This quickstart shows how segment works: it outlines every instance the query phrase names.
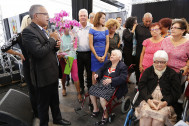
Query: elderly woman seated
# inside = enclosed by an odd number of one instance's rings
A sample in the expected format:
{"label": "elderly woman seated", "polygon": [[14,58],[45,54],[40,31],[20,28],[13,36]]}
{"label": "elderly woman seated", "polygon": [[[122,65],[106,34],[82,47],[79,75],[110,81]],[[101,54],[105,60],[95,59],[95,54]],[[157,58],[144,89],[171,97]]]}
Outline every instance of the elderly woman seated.
{"label": "elderly woman seated", "polygon": [[[121,61],[122,57],[122,54],[120,50],[116,49],[111,52],[110,60],[106,61],[103,67],[102,67],[98,70],[94,76],[95,79],[97,79],[97,83],[92,86],[91,87],[89,90],[90,98],[94,108],[92,113],[91,117],[97,117],[99,113],[99,109],[97,105],[97,97],[101,98],[100,99],[101,106],[102,106],[104,110],[107,103],[111,98],[116,88],[116,87],[120,86],[116,93],[116,95],[118,99],[122,97],[128,91],[126,83],[127,73],[127,68],[125,64]],[[108,114],[106,110],[105,113],[102,120],[101,120],[99,125],[103,125],[107,123],[108,121]]]}
{"label": "elderly woman seated", "polygon": [[139,85],[139,97],[138,99],[140,104],[138,108],[137,106],[135,111],[136,117],[140,119],[140,126],[157,126],[172,125],[175,123],[176,119],[176,115],[174,111],[173,106],[177,101],[181,94],[180,80],[178,74],[172,69],[167,66],[168,56],[166,52],[162,50],[158,50],[154,55],[153,60],[153,65],[145,70],[140,80]]}

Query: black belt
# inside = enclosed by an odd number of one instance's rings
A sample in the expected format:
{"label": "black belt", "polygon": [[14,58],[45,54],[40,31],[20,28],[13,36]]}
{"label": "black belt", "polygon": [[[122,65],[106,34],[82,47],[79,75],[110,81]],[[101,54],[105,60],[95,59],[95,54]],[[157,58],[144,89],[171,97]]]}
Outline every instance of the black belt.
{"label": "black belt", "polygon": [[75,51],[78,53],[91,53],[91,51]]}

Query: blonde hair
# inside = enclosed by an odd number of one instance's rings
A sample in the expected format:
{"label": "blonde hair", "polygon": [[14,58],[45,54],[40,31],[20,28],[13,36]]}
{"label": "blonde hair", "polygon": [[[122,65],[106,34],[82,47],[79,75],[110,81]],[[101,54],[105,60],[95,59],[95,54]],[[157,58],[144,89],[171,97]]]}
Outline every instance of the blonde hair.
{"label": "blonde hair", "polygon": [[117,20],[113,19],[110,19],[106,22],[105,27],[107,27],[110,31],[110,28],[114,26],[115,25],[116,25],[116,29],[118,29],[120,26],[119,22]]}
{"label": "blonde hair", "polygon": [[21,27],[21,33],[25,27],[26,28],[31,22],[31,19],[29,15],[25,15],[22,20]]}

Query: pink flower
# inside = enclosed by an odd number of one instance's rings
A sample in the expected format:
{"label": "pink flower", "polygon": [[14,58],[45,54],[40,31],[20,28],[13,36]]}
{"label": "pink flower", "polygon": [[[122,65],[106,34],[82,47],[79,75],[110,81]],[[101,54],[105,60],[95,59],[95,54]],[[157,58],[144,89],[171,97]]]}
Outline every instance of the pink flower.
{"label": "pink flower", "polygon": [[60,16],[63,17],[69,16],[69,15],[66,11],[62,10],[61,9]]}
{"label": "pink flower", "polygon": [[50,23],[55,23],[56,22],[54,18],[50,18]]}
{"label": "pink flower", "polygon": [[63,14],[61,13],[59,13],[59,17],[63,17]]}
{"label": "pink flower", "polygon": [[64,26],[64,23],[63,22],[59,22],[59,26],[62,27]]}
{"label": "pink flower", "polygon": [[56,23],[56,27],[59,27],[58,23]]}
{"label": "pink flower", "polygon": [[60,20],[61,22],[61,19],[58,15],[56,18],[55,16],[55,21],[59,22]]}
{"label": "pink flower", "polygon": [[69,13],[65,12],[67,11],[61,10],[60,13],[56,13],[54,14],[54,18],[51,18],[50,21],[51,23],[55,23],[56,27],[59,27],[59,31],[62,32],[65,30],[62,28],[71,28],[72,25],[73,27],[75,27],[73,26],[80,27],[80,25],[78,21],[74,20],[63,20],[63,17],[69,16]]}
{"label": "pink flower", "polygon": [[70,28],[70,25],[69,24],[65,24],[65,28]]}
{"label": "pink flower", "polygon": [[54,17],[59,17],[59,13],[56,13],[55,12]]}

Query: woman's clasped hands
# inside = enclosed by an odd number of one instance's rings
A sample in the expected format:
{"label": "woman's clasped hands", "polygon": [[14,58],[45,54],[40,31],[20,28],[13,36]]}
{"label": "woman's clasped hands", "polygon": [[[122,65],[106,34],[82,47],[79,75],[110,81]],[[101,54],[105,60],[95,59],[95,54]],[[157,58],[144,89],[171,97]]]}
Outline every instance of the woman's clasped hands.
{"label": "woman's clasped hands", "polygon": [[103,57],[98,56],[96,57],[99,62],[101,63],[105,61],[106,56],[101,56]]}
{"label": "woman's clasped hands", "polygon": [[160,101],[153,99],[148,99],[147,103],[148,103],[151,108],[151,109],[155,110],[159,110],[167,106],[167,102],[165,101]]}

